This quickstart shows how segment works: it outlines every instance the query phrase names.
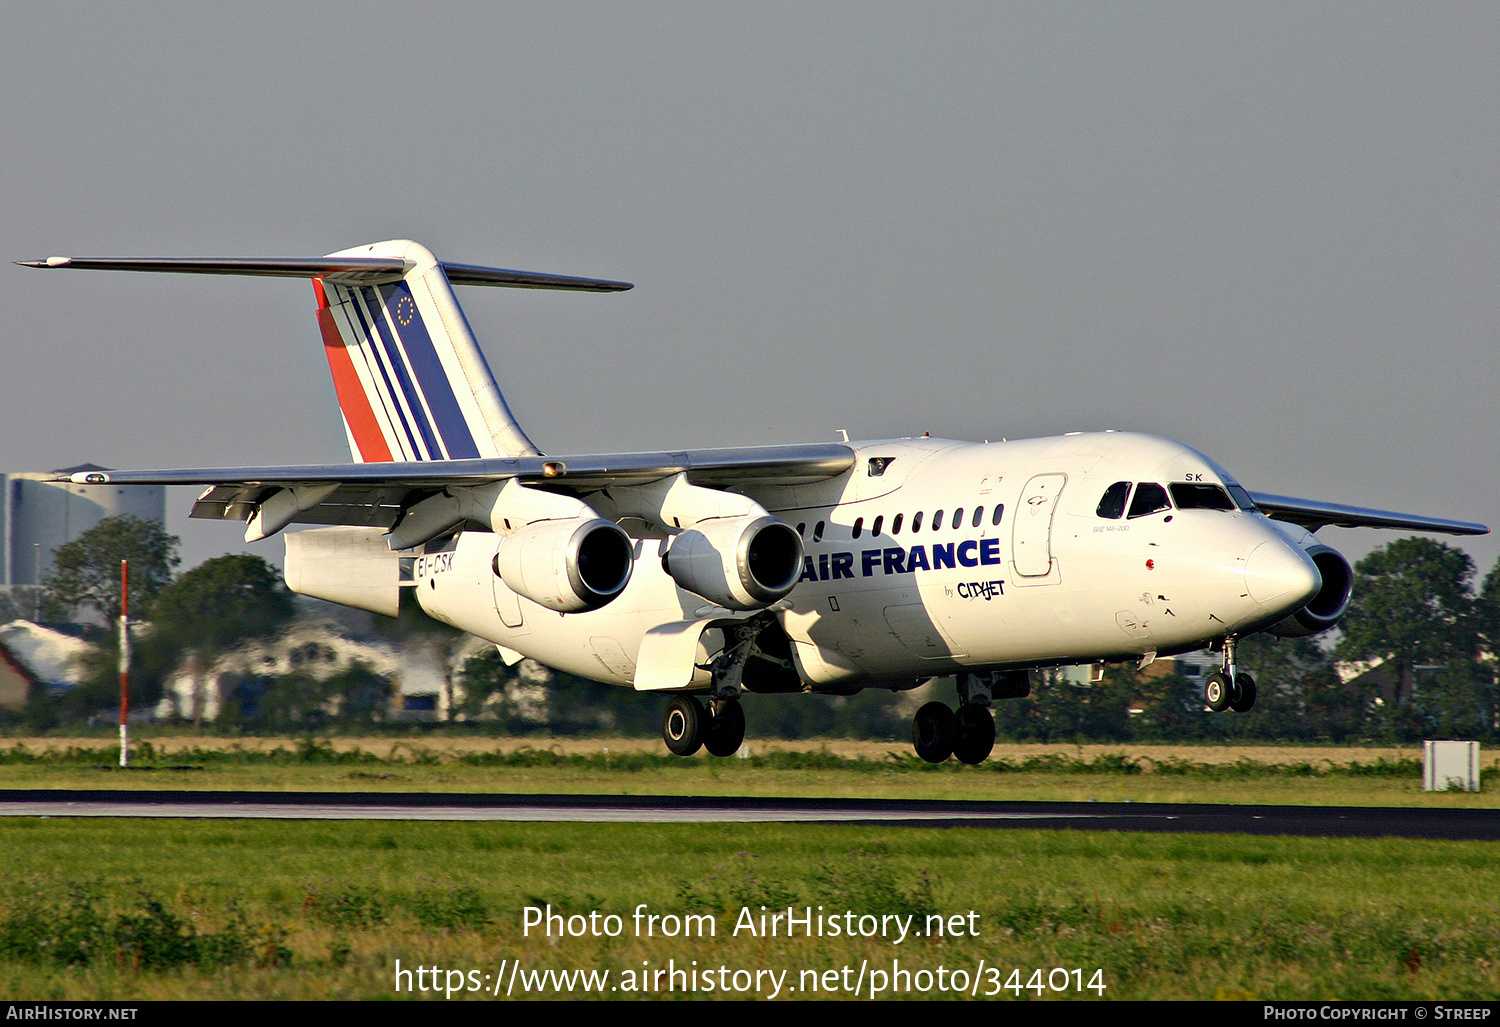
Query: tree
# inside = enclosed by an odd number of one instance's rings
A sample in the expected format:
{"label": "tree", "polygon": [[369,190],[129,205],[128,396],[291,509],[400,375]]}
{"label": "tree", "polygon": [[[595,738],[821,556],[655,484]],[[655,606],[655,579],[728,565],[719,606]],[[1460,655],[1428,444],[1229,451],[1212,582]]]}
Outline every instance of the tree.
{"label": "tree", "polygon": [[1492,662],[1500,658],[1500,562],[1497,562],[1484,580],[1475,603],[1476,617],[1476,629],[1479,635],[1481,644]]}
{"label": "tree", "polygon": [[1356,565],[1355,593],[1343,622],[1343,638],[1336,651],[1341,658],[1353,661],[1390,661],[1395,673],[1395,701],[1399,704],[1411,697],[1417,667],[1447,666],[1451,661],[1473,658],[1477,645],[1475,606],[1470,587],[1474,569],[1471,558],[1459,549],[1432,540],[1414,537],[1395,541],[1369,554]]}
{"label": "tree", "polygon": [[121,560],[130,560],[129,587],[130,609],[138,615],[149,609],[160,591],[171,581],[173,571],[180,561],[177,553],[178,537],[167,534],[161,521],[124,516],[107,518],[90,530],[54,550],[52,570],[42,583],[45,594],[42,613],[49,620],[64,620],[78,610],[94,611],[109,625],[119,618]]}
{"label": "tree", "polygon": [[283,584],[278,573],[260,557],[247,554],[226,554],[192,568],[160,591],[152,607],[153,636],[178,647],[193,647],[205,656],[231,648],[246,639],[271,635],[296,613],[293,595]]}
{"label": "tree", "polygon": [[1179,674],[1172,674],[1147,683],[1127,665],[1118,670],[1135,676],[1137,690],[1144,700],[1142,712],[1135,727],[1137,736],[1155,741],[1173,741],[1198,740],[1210,735],[1219,724],[1205,709],[1203,684]]}

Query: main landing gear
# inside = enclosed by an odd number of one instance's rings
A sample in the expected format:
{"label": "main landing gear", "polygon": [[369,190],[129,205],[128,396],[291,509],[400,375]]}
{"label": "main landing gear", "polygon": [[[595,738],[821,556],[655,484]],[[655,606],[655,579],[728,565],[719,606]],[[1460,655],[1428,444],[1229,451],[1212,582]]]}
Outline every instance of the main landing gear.
{"label": "main landing gear", "polygon": [[672,700],[664,715],[662,733],[668,749],[677,756],[692,756],[702,747],[715,757],[728,757],[738,752],[744,740],[745,718],[739,699],[747,664],[753,654],[765,659],[767,655],[756,647],[756,639],[766,625],[753,620],[741,623],[726,631],[728,644],[712,663],[712,688],[706,704],[694,695],[679,695]]}
{"label": "main landing gear", "polygon": [[1231,636],[1224,639],[1224,670],[1209,675],[1205,682],[1205,702],[1211,711],[1220,712],[1228,709],[1238,713],[1248,712],[1254,707],[1257,696],[1255,681],[1250,674],[1237,672],[1236,662],[1236,639]]}
{"label": "main landing gear", "polygon": [[929,702],[919,709],[913,720],[913,744],[918,757],[929,763],[942,763],[951,756],[968,765],[978,765],[988,757],[993,748],[996,731],[990,707],[994,698],[1021,698],[1030,694],[1029,675],[1024,671],[961,673],[956,678],[960,704],[956,712],[941,701]]}
{"label": "main landing gear", "polygon": [[743,709],[737,699],[712,699],[706,706],[694,695],[681,695],[674,698],[666,710],[663,721],[663,738],[669,750],[677,756],[692,756],[702,747],[712,755],[722,757],[730,756],[739,750],[744,738],[745,724]]}
{"label": "main landing gear", "polygon": [[987,708],[971,703],[961,705],[956,712],[944,703],[934,700],[920,708],[913,719],[913,744],[918,756],[928,763],[940,763],[955,755],[963,764],[976,765],[984,761],[992,750],[995,739],[995,728],[992,714]]}

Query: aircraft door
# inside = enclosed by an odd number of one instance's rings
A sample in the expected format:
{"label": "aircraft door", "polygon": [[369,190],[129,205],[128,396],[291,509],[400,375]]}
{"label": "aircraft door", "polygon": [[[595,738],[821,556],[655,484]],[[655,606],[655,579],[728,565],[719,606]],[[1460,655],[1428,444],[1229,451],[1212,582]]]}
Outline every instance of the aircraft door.
{"label": "aircraft door", "polygon": [[1023,488],[1013,521],[1013,543],[1012,560],[1014,573],[1021,577],[1035,578],[1046,577],[1053,569],[1051,538],[1052,523],[1058,500],[1067,476],[1061,473],[1034,475]]}

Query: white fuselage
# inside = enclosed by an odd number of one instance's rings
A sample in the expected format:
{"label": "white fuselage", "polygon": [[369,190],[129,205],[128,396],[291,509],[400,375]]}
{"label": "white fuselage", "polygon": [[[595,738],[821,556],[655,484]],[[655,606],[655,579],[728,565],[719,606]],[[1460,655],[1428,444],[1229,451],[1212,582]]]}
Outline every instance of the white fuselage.
{"label": "white fuselage", "polygon": [[[1276,622],[1318,592],[1319,572],[1293,537],[1255,510],[1167,507],[1148,514],[1102,516],[1101,499],[1115,483],[1228,485],[1223,469],[1187,446],[1151,436],[1111,432],[975,445],[927,438],[856,444],[855,466],[835,479],[805,485],[758,488],[752,498],[799,530],[805,549],[804,574],[789,596],[773,607],[788,637],[801,680],[816,689],[892,684],[968,669],[1074,664],[1183,652]],[[666,531],[637,541],[634,571],[625,592],[601,610],[568,614],[554,613],[511,592],[491,571],[498,538],[484,532],[463,532],[444,553],[416,559],[413,572],[418,600],[431,615],[542,663],[590,678],[631,686],[645,633],[666,624],[735,616],[676,586],[659,559],[672,540]],[[680,688],[703,688],[709,678],[688,668]],[[708,632],[698,655],[712,655],[715,632]]]}

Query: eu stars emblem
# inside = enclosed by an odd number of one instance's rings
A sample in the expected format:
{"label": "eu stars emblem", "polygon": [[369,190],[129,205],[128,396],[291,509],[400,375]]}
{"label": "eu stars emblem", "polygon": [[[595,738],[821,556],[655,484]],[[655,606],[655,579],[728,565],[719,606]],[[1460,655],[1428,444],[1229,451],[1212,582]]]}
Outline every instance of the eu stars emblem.
{"label": "eu stars emblem", "polygon": [[416,314],[414,300],[408,295],[402,295],[397,302],[395,309],[395,315],[397,320],[402,327],[409,326]]}

